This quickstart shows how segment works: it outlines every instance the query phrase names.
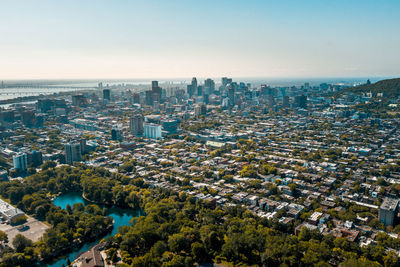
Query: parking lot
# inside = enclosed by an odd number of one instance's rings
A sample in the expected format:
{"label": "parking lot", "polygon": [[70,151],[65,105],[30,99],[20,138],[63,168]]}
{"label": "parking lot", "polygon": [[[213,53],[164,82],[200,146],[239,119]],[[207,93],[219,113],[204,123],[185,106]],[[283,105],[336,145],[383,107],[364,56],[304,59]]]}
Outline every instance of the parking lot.
{"label": "parking lot", "polygon": [[31,217],[28,217],[27,222],[21,225],[14,226],[7,224],[0,224],[0,230],[5,232],[8,236],[9,244],[12,248],[12,241],[17,234],[21,234],[23,235],[34,242],[38,241],[49,227],[45,224]]}

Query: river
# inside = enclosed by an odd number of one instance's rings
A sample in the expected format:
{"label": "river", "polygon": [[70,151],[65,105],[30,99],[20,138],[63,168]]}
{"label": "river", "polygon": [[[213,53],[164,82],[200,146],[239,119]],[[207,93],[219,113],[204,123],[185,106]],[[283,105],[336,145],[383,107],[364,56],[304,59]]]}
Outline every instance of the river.
{"label": "river", "polygon": [[[109,236],[113,236],[117,233],[120,226],[129,225],[132,218],[136,217],[141,216],[140,210],[136,210],[132,209],[115,207],[108,207],[104,205],[98,205],[101,209],[106,208],[107,210],[106,215],[111,216],[114,220],[114,226],[112,232],[104,236],[93,242],[86,243],[81,247],[70,252],[70,253],[59,258],[53,262],[47,264],[46,266],[51,267],[61,267],[63,263],[66,266],[67,259],[69,258],[71,263],[79,253],[86,251],[92,246],[98,244],[100,240]],[[68,203],[72,207],[76,203],[81,203],[85,205],[90,204],[94,204],[84,199],[83,200],[81,193],[75,192],[65,194],[61,195],[54,199],[53,203],[57,206],[59,206],[64,209],[65,209]]]}

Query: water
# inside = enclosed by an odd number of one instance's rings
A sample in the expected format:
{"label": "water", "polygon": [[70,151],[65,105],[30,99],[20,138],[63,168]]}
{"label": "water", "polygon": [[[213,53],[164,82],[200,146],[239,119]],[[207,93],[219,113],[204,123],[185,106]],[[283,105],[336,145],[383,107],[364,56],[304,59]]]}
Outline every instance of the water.
{"label": "water", "polygon": [[[114,220],[114,226],[112,232],[103,237],[100,238],[94,242],[86,243],[81,247],[60,258],[58,258],[55,262],[47,264],[48,267],[59,267],[66,263],[68,258],[69,258],[71,262],[76,258],[77,254],[86,251],[91,247],[99,243],[100,240],[109,236],[113,236],[117,233],[120,226],[129,225],[132,218],[136,217],[141,216],[140,210],[128,209],[129,208],[108,207],[104,205],[98,205],[102,210],[104,207],[107,208],[106,216],[111,216]],[[94,204],[82,198],[81,193],[75,192],[71,192],[57,197],[53,202],[56,206],[60,206],[61,208],[65,209],[68,203],[72,207],[76,203],[81,203],[85,205]]]}
{"label": "water", "polygon": [[56,88],[58,87],[50,88],[52,87],[47,88],[27,87],[22,88],[16,87],[9,87],[5,88],[0,88],[0,100],[5,100],[14,99],[20,97],[34,96],[45,95],[51,95],[55,93],[66,92],[76,91],[80,89],[78,88]]}

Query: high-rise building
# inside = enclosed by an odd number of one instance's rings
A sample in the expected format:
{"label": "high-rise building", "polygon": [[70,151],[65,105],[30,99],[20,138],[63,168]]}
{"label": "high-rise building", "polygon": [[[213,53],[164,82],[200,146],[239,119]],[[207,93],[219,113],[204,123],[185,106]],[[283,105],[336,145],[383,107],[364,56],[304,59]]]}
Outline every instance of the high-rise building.
{"label": "high-rise building", "polygon": [[286,96],[286,94],[283,98],[283,105],[282,103],[283,108],[288,108],[290,107],[290,103],[289,96]]}
{"label": "high-rise building", "polygon": [[[152,102],[156,101],[160,102],[161,100],[162,94],[162,90],[158,85],[158,81],[152,81]],[[154,103],[149,104],[151,105]]]}
{"label": "high-rise building", "polygon": [[23,172],[27,171],[28,163],[28,155],[25,153],[21,153],[21,152],[16,155],[13,156],[13,161],[14,169],[18,170],[19,171]]}
{"label": "high-rise building", "polygon": [[22,112],[21,111],[21,115],[22,123],[27,127],[31,127],[35,125],[35,111],[31,110],[26,110]]}
{"label": "high-rise building", "polygon": [[386,197],[381,205],[379,209],[379,221],[383,223],[386,226],[393,226],[399,210],[399,199],[395,199]]}
{"label": "high-rise building", "polygon": [[122,131],[120,127],[118,126],[114,126],[113,128],[112,126],[111,133],[111,139],[114,141],[122,141]]}
{"label": "high-rise building", "polygon": [[197,89],[197,96],[203,96],[204,92],[204,87],[202,86],[198,86]]}
{"label": "high-rise building", "polygon": [[191,83],[193,89],[196,90],[198,85],[197,80],[197,78],[195,77],[193,77]]}
{"label": "high-rise building", "polygon": [[77,161],[81,161],[81,148],[80,143],[70,143],[65,145],[65,155],[66,163],[70,165]]}
{"label": "high-rise building", "polygon": [[136,104],[140,104],[140,94],[138,93],[134,93],[133,96],[133,103]]}
{"label": "high-rise building", "polygon": [[204,94],[210,95],[214,93],[215,89],[215,82],[211,79],[206,79],[204,83]]}
{"label": "high-rise building", "polygon": [[296,107],[300,108],[307,109],[307,97],[304,95],[300,95],[295,97],[295,101]]}
{"label": "high-rise building", "polygon": [[153,91],[151,90],[147,90],[145,93],[145,104],[148,105],[152,105],[153,103]]}
{"label": "high-rise building", "polygon": [[235,104],[235,91],[233,87],[229,84],[228,84],[226,88],[228,93],[229,104],[230,106],[234,106]]}
{"label": "high-rise building", "polygon": [[81,155],[83,155],[87,153],[88,151],[88,149],[86,139],[83,138],[79,140],[81,152]]}
{"label": "high-rise building", "polygon": [[162,130],[166,132],[168,134],[172,134],[177,132],[178,126],[179,124],[177,120],[166,120],[162,122]]}
{"label": "high-rise building", "polygon": [[191,98],[197,93],[197,89],[198,85],[196,77],[193,77],[190,85],[187,85],[187,92],[189,96],[189,98]]}
{"label": "high-rise building", "polygon": [[232,83],[232,78],[222,77],[222,86],[225,88],[228,84]]}
{"label": "high-rise building", "polygon": [[145,123],[143,124],[144,130],[144,137],[146,137],[152,139],[160,139],[162,138],[162,134],[161,125],[150,123]]}
{"label": "high-rise building", "polygon": [[187,93],[190,99],[191,98],[192,98],[194,94],[194,90],[191,84],[189,85],[187,85]]}
{"label": "high-rise building", "polygon": [[130,118],[130,131],[132,135],[139,137],[143,136],[144,129],[143,126],[143,117],[139,115],[136,115]]}
{"label": "high-rise building", "polygon": [[81,107],[85,107],[87,104],[87,99],[84,95],[80,94],[78,95],[73,95],[72,98],[72,105],[74,106]]}
{"label": "high-rise building", "polygon": [[0,122],[4,122],[13,123],[15,120],[15,114],[14,110],[4,110],[0,111]]}
{"label": "high-rise building", "polygon": [[43,163],[43,159],[42,152],[33,150],[32,152],[28,153],[27,152],[28,160],[28,165],[31,165],[35,167],[39,166]]}
{"label": "high-rise building", "polygon": [[109,89],[103,89],[103,100],[106,100],[111,101],[111,90]]}

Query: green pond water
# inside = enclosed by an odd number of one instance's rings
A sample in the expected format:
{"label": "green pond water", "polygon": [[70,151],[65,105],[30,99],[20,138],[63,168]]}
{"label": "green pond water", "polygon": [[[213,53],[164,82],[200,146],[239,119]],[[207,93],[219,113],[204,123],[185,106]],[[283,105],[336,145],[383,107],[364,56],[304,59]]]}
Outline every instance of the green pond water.
{"label": "green pond water", "polygon": [[[101,205],[97,204],[101,209],[106,208],[107,210],[106,215],[112,217],[114,221],[113,230],[109,233],[92,242],[85,243],[83,246],[73,250],[69,252],[69,253],[58,258],[54,261],[46,264],[45,266],[52,267],[61,267],[63,263],[66,266],[67,259],[69,258],[71,262],[76,258],[77,254],[86,251],[91,247],[99,243],[100,240],[109,236],[113,236],[117,233],[120,226],[130,225],[131,219],[135,217],[141,216],[140,210],[131,209],[112,206]],[[82,198],[81,193],[75,192],[70,192],[72,193],[63,194],[54,199],[53,203],[57,206],[59,206],[64,209],[65,209],[68,203],[72,207],[76,203],[81,203],[84,205],[95,204]]]}

